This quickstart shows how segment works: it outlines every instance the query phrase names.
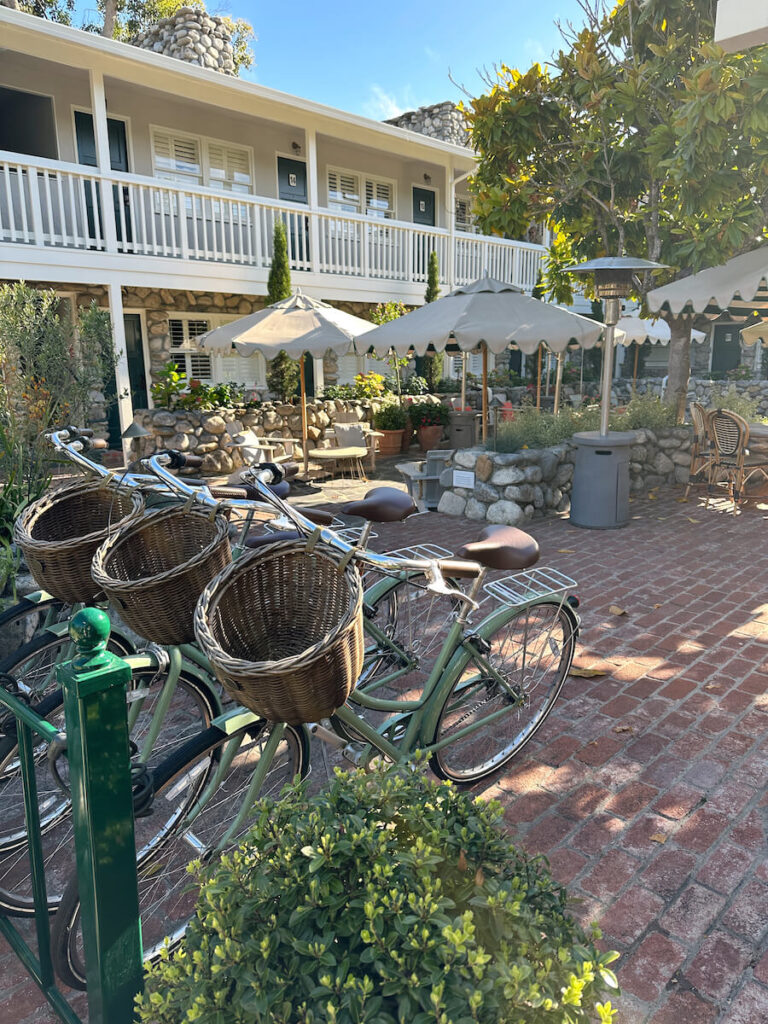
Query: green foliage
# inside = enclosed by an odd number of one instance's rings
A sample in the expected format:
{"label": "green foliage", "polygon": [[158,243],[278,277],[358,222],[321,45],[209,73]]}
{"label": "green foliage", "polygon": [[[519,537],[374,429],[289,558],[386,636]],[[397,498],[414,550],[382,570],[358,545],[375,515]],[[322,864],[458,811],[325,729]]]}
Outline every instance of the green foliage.
{"label": "green foliage", "polygon": [[374,427],[379,430],[400,430],[405,428],[406,422],[406,412],[398,403],[392,402],[385,405],[374,414],[373,421]]}
{"label": "green foliage", "polygon": [[420,357],[416,357],[415,361],[417,373],[424,377],[427,383],[427,391],[432,394],[438,389],[442,376],[444,361],[444,357],[442,353],[436,353]]}
{"label": "green foliage", "polygon": [[20,0],[19,9],[26,13],[49,20],[67,25],[72,25],[72,14],[75,9],[74,0]]}
{"label": "green foliage", "polygon": [[176,408],[205,411],[218,407],[228,408],[244,404],[246,389],[246,385],[233,382],[209,384],[191,378],[188,383],[188,390],[177,398]]}
{"label": "green foliage", "polygon": [[93,392],[103,392],[107,381],[114,376],[115,354],[109,315],[94,304],[78,311],[77,333],[73,334],[70,318],[59,314],[60,300],[53,290],[37,290],[22,283],[0,286],[0,484],[0,538],[10,536],[14,519],[25,505],[41,495],[51,479],[51,448],[42,436],[44,431],[68,423],[87,424]]}
{"label": "green foliage", "polygon": [[523,385],[523,378],[517,373],[508,369],[495,369],[488,373],[488,386],[495,388],[504,388],[517,387]]}
{"label": "green foliage", "polygon": [[597,1019],[609,1023],[614,1010],[601,1000],[617,983],[609,966],[619,954],[601,954],[569,913],[566,891],[552,879],[543,857],[529,858],[503,833],[501,805],[474,799],[451,786],[429,782],[424,773],[400,766],[374,774],[338,771],[330,788],[310,798],[301,784],[284,791],[280,800],[262,800],[258,820],[243,845],[206,873],[197,908],[179,952],[148,971],[144,994],[136,999],[141,1024],[226,1021],[230,1024],[446,1024],[586,1024]]}
{"label": "green foliage", "polygon": [[734,386],[730,386],[726,391],[721,388],[713,388],[710,395],[709,404],[710,408],[719,408],[731,411],[742,417],[749,422],[754,422],[757,417],[757,401],[749,398],[746,394],[740,393]]}
{"label": "green foliage", "polygon": [[181,397],[187,389],[187,378],[174,361],[168,361],[162,370],[157,372],[156,377],[151,387],[151,393],[154,406],[158,408],[172,410],[176,408]]}
{"label": "green foliage", "polygon": [[753,376],[753,370],[749,367],[744,365],[740,365],[731,369],[726,372],[726,378],[733,381],[742,380],[750,380]]}
{"label": "green foliage", "polygon": [[418,374],[413,374],[406,378],[402,385],[402,394],[407,395],[419,395],[428,393],[429,389],[426,379]]}
{"label": "green foliage", "polygon": [[436,250],[430,252],[428,263],[427,286],[425,297],[425,303],[430,303],[438,299],[440,293],[439,284],[439,259]]}
{"label": "green foliage", "polygon": [[343,400],[354,400],[356,396],[354,385],[347,384],[337,385],[325,385],[322,395],[323,400],[332,400],[336,399]]}
{"label": "green foliage", "polygon": [[[513,452],[525,448],[542,448],[563,443],[576,432],[595,430],[600,426],[600,410],[596,407],[588,407],[577,411],[565,406],[558,414],[538,411],[530,404],[515,410],[514,420],[499,423],[495,445],[496,451]],[[644,428],[654,430],[672,427],[676,422],[675,410],[651,395],[638,395],[631,400],[622,414],[613,413],[609,426],[613,430],[630,430]]]}
{"label": "green foliage", "polygon": [[375,324],[380,325],[390,322],[407,314],[410,310],[401,302],[393,302],[379,303],[369,314],[369,319]]}
{"label": "green foliage", "polygon": [[460,393],[461,389],[461,382],[459,379],[449,378],[442,378],[438,383],[437,392],[447,394]]}
{"label": "green foliage", "polygon": [[288,258],[286,230],[282,220],[277,220],[274,225],[273,246],[273,254],[267,288],[269,305],[287,298],[291,295],[290,268]]}
{"label": "green foliage", "polygon": [[355,376],[355,392],[354,397],[359,400],[368,400],[380,398],[386,393],[386,380],[384,376],[373,371],[364,373],[360,373]]}
{"label": "green foliage", "polygon": [[269,389],[279,397],[281,401],[286,402],[295,394],[299,385],[300,373],[299,363],[281,350],[276,357],[267,363],[266,380]]}
{"label": "green foliage", "polygon": [[424,426],[439,425],[447,425],[450,420],[450,412],[449,408],[441,403],[433,402],[420,402],[411,404],[409,410],[409,415],[413,428],[417,429]]}

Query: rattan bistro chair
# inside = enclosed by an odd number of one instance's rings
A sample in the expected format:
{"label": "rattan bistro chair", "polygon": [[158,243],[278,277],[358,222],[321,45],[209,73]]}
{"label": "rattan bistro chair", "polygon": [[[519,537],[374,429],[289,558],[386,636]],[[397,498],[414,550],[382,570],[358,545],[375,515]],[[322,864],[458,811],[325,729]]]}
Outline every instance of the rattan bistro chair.
{"label": "rattan bistro chair", "polygon": [[728,487],[730,496],[734,506],[739,505],[743,497],[745,488],[750,479],[759,473],[768,481],[768,456],[752,456],[748,450],[749,425],[742,417],[728,410],[718,409],[708,413],[714,453],[714,461],[711,469],[707,500],[716,493],[717,484],[724,481]]}
{"label": "rattan bistro chair", "polygon": [[711,471],[714,463],[714,451],[709,420],[710,414],[700,403],[694,402],[690,406],[691,420],[694,432],[694,437],[691,449],[691,458],[689,472],[689,479],[684,496],[686,500],[694,481],[698,476],[709,488]]}

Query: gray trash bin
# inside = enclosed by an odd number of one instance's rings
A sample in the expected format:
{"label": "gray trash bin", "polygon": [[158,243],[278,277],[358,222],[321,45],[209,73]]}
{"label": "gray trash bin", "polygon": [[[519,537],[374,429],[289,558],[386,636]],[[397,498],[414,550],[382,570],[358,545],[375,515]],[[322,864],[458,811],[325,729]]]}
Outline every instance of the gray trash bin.
{"label": "gray trash bin", "polygon": [[451,411],[448,430],[449,442],[452,448],[472,448],[475,443],[475,420],[477,414],[473,411],[463,411],[459,412]]}
{"label": "gray trash bin", "polygon": [[635,441],[635,434],[631,432],[610,432],[604,436],[595,431],[578,433],[573,436],[573,441],[576,446],[574,475],[571,499],[570,522],[577,526],[595,529],[614,529],[625,525],[629,520],[629,463],[630,447]]}

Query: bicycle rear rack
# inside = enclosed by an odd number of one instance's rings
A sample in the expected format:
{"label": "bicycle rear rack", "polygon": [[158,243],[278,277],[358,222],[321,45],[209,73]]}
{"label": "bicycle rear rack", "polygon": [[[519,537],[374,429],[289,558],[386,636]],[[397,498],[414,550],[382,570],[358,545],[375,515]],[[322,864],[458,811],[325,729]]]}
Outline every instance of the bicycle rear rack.
{"label": "bicycle rear rack", "polygon": [[437,545],[427,544],[421,544],[390,551],[386,554],[397,557],[415,559],[437,559],[454,558],[453,552]]}
{"label": "bicycle rear rack", "polygon": [[558,596],[563,598],[568,591],[576,588],[577,584],[574,580],[553,568],[543,567],[511,575],[485,584],[483,589],[486,594],[505,604],[513,606],[522,605],[551,596]]}

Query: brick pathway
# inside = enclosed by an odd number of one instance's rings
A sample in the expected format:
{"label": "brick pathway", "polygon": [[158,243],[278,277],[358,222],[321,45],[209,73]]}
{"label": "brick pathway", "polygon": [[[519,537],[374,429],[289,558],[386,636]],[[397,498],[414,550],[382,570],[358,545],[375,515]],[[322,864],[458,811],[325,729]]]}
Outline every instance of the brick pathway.
{"label": "brick pathway", "polygon": [[[569,886],[582,921],[599,921],[606,946],[621,950],[618,1024],[765,1024],[768,1017],[768,869],[764,855],[768,798],[763,794],[768,755],[768,586],[767,507],[752,508],[737,517],[724,509],[680,503],[668,492],[657,499],[634,502],[630,526],[617,532],[584,532],[559,519],[537,522],[530,528],[542,546],[543,559],[579,579],[583,628],[577,659],[579,666],[604,670],[603,676],[569,679],[554,712],[511,770],[478,790],[503,801],[509,824],[526,849],[547,854],[557,877]],[[45,1024],[53,1021],[0,938],[0,1023]],[[430,514],[403,526],[379,528],[379,546],[429,540],[452,548],[477,533],[477,524]]]}

